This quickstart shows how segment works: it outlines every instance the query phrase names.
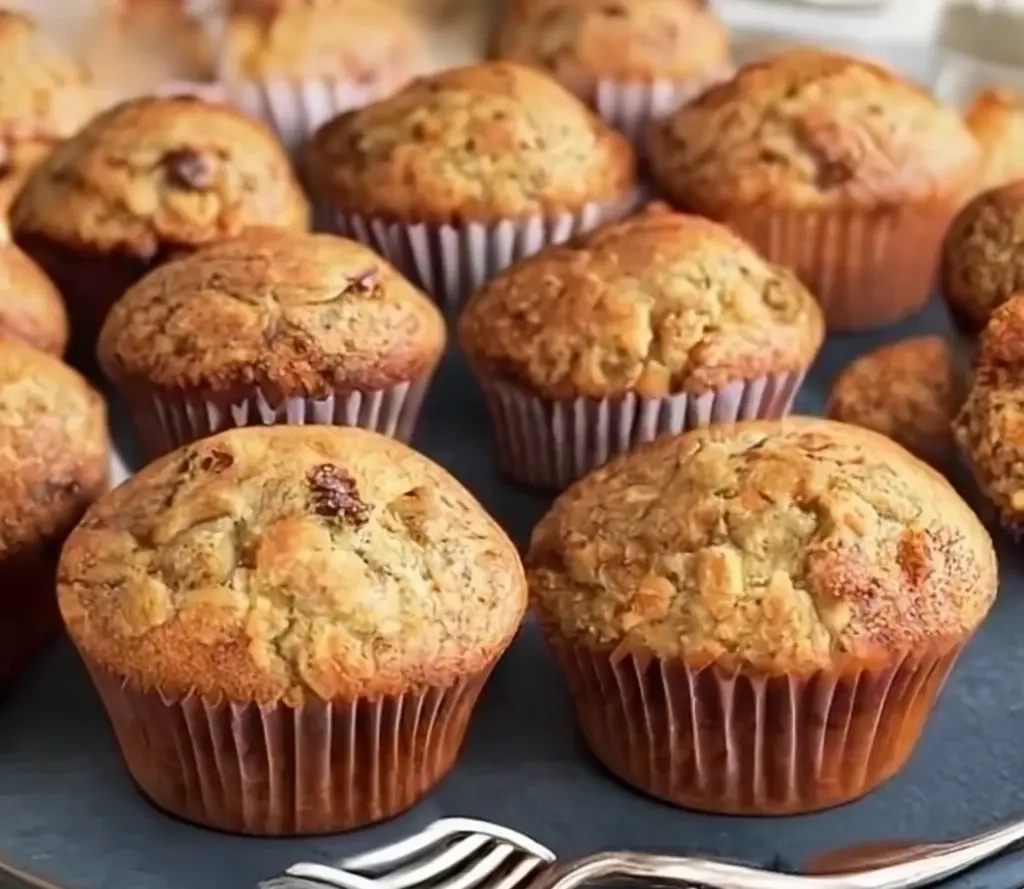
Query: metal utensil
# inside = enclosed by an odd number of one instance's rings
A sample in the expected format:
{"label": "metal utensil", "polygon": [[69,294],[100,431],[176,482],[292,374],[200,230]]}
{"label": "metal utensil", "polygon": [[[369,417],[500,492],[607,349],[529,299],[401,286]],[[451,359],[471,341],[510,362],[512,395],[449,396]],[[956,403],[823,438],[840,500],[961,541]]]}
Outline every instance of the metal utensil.
{"label": "metal utensil", "polygon": [[8,862],[0,861],[0,889],[68,889],[68,887],[58,885],[40,877],[35,876]]}

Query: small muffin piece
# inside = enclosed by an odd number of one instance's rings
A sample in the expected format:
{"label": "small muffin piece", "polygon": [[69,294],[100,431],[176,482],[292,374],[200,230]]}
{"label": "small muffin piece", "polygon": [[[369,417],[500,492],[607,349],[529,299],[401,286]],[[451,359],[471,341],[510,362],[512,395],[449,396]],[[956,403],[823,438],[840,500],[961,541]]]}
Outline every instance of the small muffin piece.
{"label": "small muffin piece", "polygon": [[72,320],[72,335],[90,356],[100,325],[114,301],[147,271],[169,258],[263,224],[301,231],[308,228],[308,205],[283,150],[266,129],[228,106],[183,97],[148,98],[122,103],[98,116],[78,134],[60,145],[33,174],[16,201],[11,214],[14,238],[45,270],[62,291]]}
{"label": "small muffin piece", "polygon": [[993,188],[1017,179],[1024,178],[1024,95],[1005,87],[984,89],[975,98],[965,114],[965,121],[981,146],[984,157],[984,167],[980,182],[981,188]]}
{"label": "small muffin piece", "polygon": [[870,62],[818,50],[800,48],[745,66],[732,81],[712,88],[652,129],[651,166],[658,184],[675,204],[730,224],[770,258],[793,269],[822,302],[830,329],[856,329],[886,324],[920,309],[930,295],[944,230],[964,198],[975,189],[981,160],[979,146],[959,116],[914,84]]}
{"label": "small muffin piece", "polygon": [[65,538],[90,504],[106,487],[109,459],[105,404],[85,380],[55,357],[14,339],[0,339],[0,687],[6,686],[61,625],[54,590],[57,558]]}
{"label": "small muffin piece", "polygon": [[809,417],[715,427],[661,439],[594,472],[565,492],[535,529],[526,563],[531,601],[569,680],[584,736],[594,753],[619,777],[658,797],[700,810],[749,814],[797,813],[838,805],[866,793],[896,773],[911,754],[936,697],[957,656],[990,609],[997,591],[997,561],[987,531],[944,478],[894,443],[866,429]]}
{"label": "small muffin piece", "polygon": [[69,335],[67,315],[60,295],[55,286],[29,257],[13,244],[0,242],[0,338],[12,338],[21,340],[43,351],[59,356],[63,354]]}
{"label": "small muffin piece", "polygon": [[498,62],[444,71],[418,80],[388,99],[337,117],[318,131],[307,154],[311,187],[329,206],[343,231],[366,241],[410,272],[427,289],[455,303],[512,261],[597,224],[603,216],[624,213],[636,187],[635,159],[626,139],[600,121],[576,98],[546,76],[530,68]]}
{"label": "small muffin piece", "polygon": [[254,228],[236,239],[213,246],[154,271],[127,292],[109,314],[97,347],[102,368],[127,398],[146,449],[155,456],[193,440],[234,426],[320,423],[362,426],[404,439],[410,438],[429,379],[443,352],[446,334],[443,318],[433,303],[367,247],[338,237]]}
{"label": "small muffin piece", "polygon": [[946,235],[942,249],[941,280],[943,293],[955,321],[967,334],[976,334],[983,329],[994,311],[1013,295],[1024,290],[1024,181],[1017,181],[983,192],[975,198],[957,214]]}
{"label": "small muffin piece", "polygon": [[99,107],[99,97],[85,68],[39,28],[35,21],[22,13],[0,8],[0,156],[0,217],[6,217],[10,205],[29,173],[50,151],[57,142],[73,134],[92,117]]}
{"label": "small muffin piece", "polygon": [[941,463],[948,455],[951,444],[951,423],[961,403],[959,396],[953,359],[949,345],[939,336],[923,336],[897,342],[861,356],[846,367],[833,384],[826,411],[830,418],[871,429],[892,439],[922,459],[933,464]]}
{"label": "small muffin piece", "polygon": [[704,3],[689,0],[514,0],[510,4],[498,35],[497,56],[543,69],[596,108],[602,118],[636,138],[643,136],[650,120],[673,112],[682,102],[725,75],[730,67],[728,30]]}
{"label": "small muffin piece", "polygon": [[[331,833],[387,818],[411,806],[443,779],[458,755],[474,704],[493,666],[512,640],[526,611],[526,584],[515,547],[466,490],[440,467],[393,440],[362,430],[320,426],[239,429],[192,444],[148,466],[93,507],[66,545],[60,565],[59,594],[62,615],[109,712],[124,758],[137,786],[161,808],[191,821],[245,834]],[[195,774],[219,774],[217,793],[196,793]]]}
{"label": "small muffin piece", "polygon": [[610,456],[667,432],[675,434],[693,426],[753,417],[775,417],[787,412],[825,334],[822,314],[812,295],[787,271],[768,263],[723,225],[654,206],[634,217],[604,226],[568,244],[549,247],[498,276],[472,298],[460,320],[459,337],[487,396],[496,429],[500,468],[512,478],[533,485],[560,488],[604,462]]}

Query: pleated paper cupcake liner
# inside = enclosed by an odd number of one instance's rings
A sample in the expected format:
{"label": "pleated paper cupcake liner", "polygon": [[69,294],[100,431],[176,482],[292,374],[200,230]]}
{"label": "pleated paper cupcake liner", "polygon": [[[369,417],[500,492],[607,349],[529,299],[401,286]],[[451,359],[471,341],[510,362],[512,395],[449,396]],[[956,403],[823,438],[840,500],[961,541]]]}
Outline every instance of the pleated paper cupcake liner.
{"label": "pleated paper cupcake liner", "polygon": [[742,420],[780,418],[789,413],[806,372],[802,370],[731,383],[717,390],[699,394],[682,393],[659,398],[644,398],[631,394],[619,399],[583,399],[551,400],[499,379],[481,373],[480,380],[494,428],[499,470],[511,480],[532,487],[558,491],[618,455],[664,434],[678,434],[694,428]]}
{"label": "pleated paper cupcake liner", "polygon": [[770,815],[795,814],[837,806],[864,795],[894,775],[909,759],[962,646],[950,644],[942,650],[902,656],[885,665],[850,667],[800,676],[768,676],[713,664],[696,670],[680,660],[639,659],[631,655],[620,657],[552,640],[574,697],[579,724],[588,746],[611,772],[645,792],[682,807],[718,813]]}
{"label": "pleated paper cupcake liner", "polygon": [[337,701],[313,701],[298,706],[212,701],[195,694],[179,698],[136,688],[94,664],[86,663],[108,714],[128,770],[143,794],[162,810],[187,821],[235,833],[255,835],[310,835],[350,830],[394,816],[411,807],[436,786],[454,764],[462,746],[469,720],[489,670],[446,687],[426,687],[395,696]]}
{"label": "pleated paper cupcake liner", "polygon": [[549,217],[538,216],[520,219],[506,219],[493,224],[473,223],[457,224],[399,223],[334,209],[324,209],[322,222],[328,228],[371,247],[437,300],[449,313],[455,313],[472,293],[504,269],[549,245],[561,243],[593,229],[602,223],[626,216],[636,207],[639,195],[632,195],[623,200],[607,203],[589,203],[580,210]]}
{"label": "pleated paper cupcake liner", "polygon": [[274,396],[254,387],[249,394],[217,397],[208,393],[169,393],[151,389],[127,392],[127,398],[143,448],[150,457],[155,458],[191,442],[234,428],[253,426],[291,425],[326,425],[357,426],[403,441],[411,440],[429,383],[429,376],[378,390],[340,392],[320,398]]}

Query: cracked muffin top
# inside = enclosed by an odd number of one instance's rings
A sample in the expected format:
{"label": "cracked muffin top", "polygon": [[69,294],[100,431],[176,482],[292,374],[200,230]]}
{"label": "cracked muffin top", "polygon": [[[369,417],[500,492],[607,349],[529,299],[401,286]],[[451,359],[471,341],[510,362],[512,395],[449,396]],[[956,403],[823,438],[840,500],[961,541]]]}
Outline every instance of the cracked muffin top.
{"label": "cracked muffin top", "polygon": [[30,550],[44,542],[59,541],[69,532],[87,507],[104,489],[107,481],[109,450],[105,403],[80,375],[55,357],[19,341],[0,339],[0,561]]}
{"label": "cracked muffin top", "polygon": [[703,3],[689,0],[513,0],[498,35],[497,53],[501,58],[542,68],[579,95],[591,98],[600,79],[607,78],[624,81],[682,80],[726,69],[729,62],[729,38],[727,29]]}
{"label": "cracked muffin top", "polygon": [[981,91],[975,98],[965,114],[965,121],[979,143],[983,152],[984,164],[980,183],[983,188],[995,187],[1024,176],[1024,95],[1008,88],[992,88]]}
{"label": "cracked muffin top", "polygon": [[943,293],[954,317],[963,328],[976,333],[983,329],[994,310],[1015,294],[1024,291],[1024,181],[1016,181],[984,192],[976,197],[958,213],[947,232],[942,249],[941,280]]}
{"label": "cracked muffin top", "polygon": [[433,303],[369,248],[333,235],[295,233],[272,229],[253,229],[237,238],[207,248],[155,270],[128,291],[109,313],[99,341],[98,351],[102,368],[114,379],[141,378],[150,384],[170,388],[199,388],[220,391],[255,382],[278,391],[320,396],[345,388],[377,389],[428,373],[443,352],[446,334],[443,318]]}
{"label": "cracked muffin top", "polygon": [[29,257],[13,244],[0,242],[0,338],[16,338],[39,349],[59,356],[64,353],[69,333],[67,314],[60,294],[46,275]]}
{"label": "cracked muffin top", "polygon": [[650,151],[653,173],[672,199],[692,208],[714,209],[763,203],[810,208],[841,206],[894,206],[909,201],[925,202],[957,196],[975,186],[980,160],[980,148],[960,117],[917,86],[870,62],[818,50],[799,48],[744,66],[731,81],[715,86],[652,128]]}
{"label": "cracked muffin top", "polygon": [[197,442],[148,466],[93,507],[65,546],[59,569],[59,603],[71,637],[90,660],[137,685],[182,694],[191,690],[241,701],[301,703],[306,698],[341,699],[403,692],[415,684],[443,684],[484,669],[502,652],[518,628],[526,607],[525,581],[515,547],[470,494],[439,466],[399,443],[360,429],[310,426],[239,429]]}
{"label": "cracked muffin top", "polygon": [[162,250],[187,249],[237,234],[250,226],[269,225],[301,231],[308,227],[308,205],[284,152],[267,128],[227,106],[187,97],[149,97],[121,103],[93,119],[85,128],[59,146],[34,172],[12,207],[11,223],[15,238],[37,236],[85,250],[122,251],[148,260]]}
{"label": "cracked muffin top", "polygon": [[460,341],[474,364],[488,372],[555,398],[614,397],[633,391],[650,398],[681,391],[700,392],[772,373],[803,370],[812,360],[824,337],[824,322],[818,303],[790,272],[766,261],[726,227],[699,217],[674,213],[657,204],[630,219],[605,225],[571,243],[547,248],[497,276],[472,298],[460,320]]}
{"label": "cracked muffin top", "polygon": [[721,659],[768,672],[793,673],[828,668],[849,656],[861,660],[965,639],[979,625],[995,598],[997,579],[995,553],[985,529],[944,478],[889,440],[870,431],[815,418],[792,418],[779,422],[760,421],[711,428],[659,440],[596,471],[563,494],[535,530],[526,564],[532,599],[543,620],[574,643],[669,657],[684,656],[691,665]]}
{"label": "cracked muffin top", "polygon": [[635,160],[627,139],[598,120],[577,98],[539,71],[509,63],[495,62],[449,70],[416,80],[390,98],[344,114],[325,124],[313,137],[307,157],[312,183],[336,208],[389,219],[434,222],[481,220],[579,210],[589,202],[609,202],[627,198],[635,188]]}

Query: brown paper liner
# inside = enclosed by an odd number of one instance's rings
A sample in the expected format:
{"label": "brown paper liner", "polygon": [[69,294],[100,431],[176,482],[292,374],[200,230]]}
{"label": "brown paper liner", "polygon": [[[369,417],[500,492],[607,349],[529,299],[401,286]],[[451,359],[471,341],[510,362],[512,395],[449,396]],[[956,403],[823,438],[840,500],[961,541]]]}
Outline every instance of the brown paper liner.
{"label": "brown paper liner", "polygon": [[310,835],[350,830],[394,816],[411,807],[438,784],[454,764],[463,742],[470,717],[491,668],[445,687],[417,688],[398,696],[337,701],[312,701],[300,706],[212,701],[195,694],[180,698],[134,687],[86,659],[86,663],[108,714],[128,770],[142,793],[161,809],[184,820],[230,832],[255,835]]}
{"label": "brown paper liner", "polygon": [[0,691],[5,690],[21,673],[33,658],[60,630],[62,626],[55,593],[56,561],[57,546],[52,553],[34,554],[15,560],[0,561]]}
{"label": "brown paper liner", "polygon": [[612,773],[647,793],[683,807],[718,813],[772,815],[804,813],[840,805],[862,796],[893,776],[906,762],[916,746],[936,698],[962,647],[957,645],[897,658],[889,665],[844,668],[801,676],[769,676],[742,669],[731,671],[714,664],[696,670],[680,660],[639,660],[631,654],[616,660],[613,655],[552,639],[553,648],[567,675],[582,732],[590,749]]}

